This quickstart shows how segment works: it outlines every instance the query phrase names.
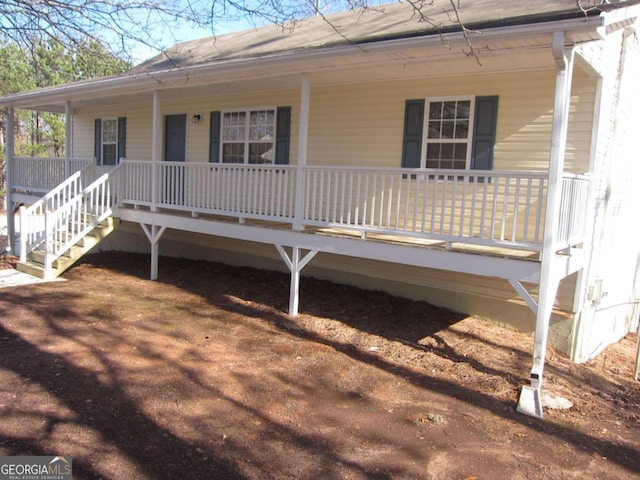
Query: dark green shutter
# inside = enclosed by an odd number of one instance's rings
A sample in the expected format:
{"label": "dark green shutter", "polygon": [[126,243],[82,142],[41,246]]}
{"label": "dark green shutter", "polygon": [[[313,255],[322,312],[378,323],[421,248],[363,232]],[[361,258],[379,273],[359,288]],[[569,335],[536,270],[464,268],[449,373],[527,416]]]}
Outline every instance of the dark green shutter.
{"label": "dark green shutter", "polygon": [[290,138],[291,116],[291,107],[278,107],[276,114],[276,126],[275,159],[275,164],[289,164]]}
{"label": "dark green shutter", "polygon": [[101,138],[102,128],[102,123],[101,119],[95,119],[95,123],[94,150],[94,154],[96,158],[96,164],[101,166],[102,162],[102,142]]}
{"label": "dark green shutter", "polygon": [[118,117],[118,142],[117,151],[116,164],[120,163],[120,159],[126,157],[126,117]]}
{"label": "dark green shutter", "polygon": [[210,134],[209,157],[209,163],[220,163],[220,151],[221,129],[221,111],[214,111],[210,113]]}
{"label": "dark green shutter", "polygon": [[421,158],[423,131],[425,100],[421,99],[418,100],[407,100],[405,106],[404,130],[402,156],[402,168],[419,168],[421,164]]}
{"label": "dark green shutter", "polygon": [[474,128],[471,164],[471,169],[480,170],[491,170],[493,166],[494,147],[496,138],[496,131],[498,107],[498,96],[484,96],[476,98]]}

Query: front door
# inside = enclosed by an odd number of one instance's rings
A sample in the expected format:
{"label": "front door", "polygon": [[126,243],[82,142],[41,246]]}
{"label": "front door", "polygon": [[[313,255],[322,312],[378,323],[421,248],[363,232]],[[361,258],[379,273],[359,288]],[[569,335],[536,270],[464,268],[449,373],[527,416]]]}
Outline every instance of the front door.
{"label": "front door", "polygon": [[[165,116],[165,131],[164,160],[167,162],[185,162],[186,158],[186,124],[187,118],[186,114],[178,114]],[[185,170],[182,165],[165,165],[163,169],[164,173],[164,194],[163,203],[167,203],[177,205],[183,205],[185,196]]]}

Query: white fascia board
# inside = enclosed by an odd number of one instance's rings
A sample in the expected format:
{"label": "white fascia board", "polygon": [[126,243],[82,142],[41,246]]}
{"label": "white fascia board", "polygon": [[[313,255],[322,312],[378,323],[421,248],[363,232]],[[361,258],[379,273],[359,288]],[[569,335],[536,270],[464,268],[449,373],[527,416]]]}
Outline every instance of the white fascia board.
{"label": "white fascia board", "polygon": [[254,242],[300,248],[305,250],[322,252],[448,271],[535,283],[539,281],[540,263],[535,261],[506,258],[459,252],[445,251],[413,246],[392,244],[367,240],[340,237],[289,230],[272,229],[240,224],[213,221],[154,212],[126,209],[120,209],[118,215],[122,220],[137,223],[144,223],[167,227],[173,229]]}
{"label": "white fascia board", "polygon": [[[118,91],[125,95],[141,91],[188,86],[185,79],[195,81],[197,77],[209,77],[214,83],[252,77],[254,73],[266,68],[280,72],[294,73],[314,71],[314,62],[329,60],[336,62],[344,62],[353,57],[369,53],[383,53],[401,49],[422,48],[465,40],[461,32],[439,34],[367,42],[358,44],[331,46],[324,48],[278,52],[258,57],[235,58],[179,68],[97,79],[92,81],[64,85],[6,96],[0,98],[0,105],[18,108],[29,108],[38,109],[47,104],[50,111],[59,103],[62,109],[65,102],[84,95],[93,95],[97,98],[109,96]],[[543,23],[493,28],[480,32],[468,32],[471,40],[477,39],[485,41],[541,35],[551,34],[555,31],[565,31],[569,37],[573,33],[596,33],[604,24],[604,16],[573,19]],[[315,68],[327,68],[316,64]]]}

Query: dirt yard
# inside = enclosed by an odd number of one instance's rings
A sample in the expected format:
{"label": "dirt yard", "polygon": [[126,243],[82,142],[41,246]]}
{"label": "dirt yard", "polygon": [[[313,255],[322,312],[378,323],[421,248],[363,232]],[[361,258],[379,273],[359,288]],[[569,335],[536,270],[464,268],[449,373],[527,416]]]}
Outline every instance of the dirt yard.
{"label": "dirt yard", "polygon": [[302,282],[301,316],[287,317],[288,275],[207,263],[161,258],[159,282],[148,281],[149,261],[147,256],[111,253],[92,256],[65,275],[67,281],[0,290],[0,455],[72,455],[76,479],[475,479],[631,479],[640,477],[640,383],[633,380],[636,340],[631,335],[587,365],[575,365],[549,350],[546,389],[552,394],[569,399],[575,405],[567,410],[546,410],[543,422],[514,412],[519,386],[528,381],[532,336],[505,330],[473,317],[468,318],[429,305],[305,278]]}

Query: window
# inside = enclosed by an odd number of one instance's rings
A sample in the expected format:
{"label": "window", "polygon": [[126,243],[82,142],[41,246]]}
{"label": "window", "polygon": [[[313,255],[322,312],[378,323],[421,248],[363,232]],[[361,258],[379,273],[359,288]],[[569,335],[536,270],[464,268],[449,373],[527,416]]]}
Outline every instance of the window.
{"label": "window", "polygon": [[103,119],[102,124],[102,165],[116,165],[117,161],[117,119],[113,118],[114,119]]}
{"label": "window", "polygon": [[452,99],[450,100],[442,100],[428,101],[426,128],[426,146],[423,156],[425,160],[421,163],[425,168],[448,169],[468,169],[471,153],[471,137],[473,113],[472,103],[470,99]]}
{"label": "window", "polygon": [[496,133],[498,106],[498,96],[469,97],[434,98],[411,100],[407,100],[405,107],[404,130],[402,156],[402,166],[406,168],[491,170],[493,166],[493,157]]}
{"label": "window", "polygon": [[222,163],[230,163],[269,164],[274,163],[274,155],[276,124],[276,109],[261,109],[257,110],[235,111],[223,112],[222,121]]}
{"label": "window", "polygon": [[120,159],[125,157],[126,131],[126,118],[121,117],[119,118],[107,118],[95,120],[95,144],[94,148],[97,165],[102,166],[113,166],[118,164]]}

